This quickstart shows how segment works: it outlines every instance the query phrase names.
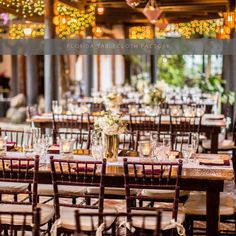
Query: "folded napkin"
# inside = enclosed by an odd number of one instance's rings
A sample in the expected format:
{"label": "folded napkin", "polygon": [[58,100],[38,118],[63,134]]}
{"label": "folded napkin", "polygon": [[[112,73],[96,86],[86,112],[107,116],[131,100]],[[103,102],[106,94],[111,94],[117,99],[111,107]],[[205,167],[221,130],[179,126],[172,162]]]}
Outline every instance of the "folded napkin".
{"label": "folded napkin", "polygon": [[94,171],[94,168],[90,167],[84,168],[86,167],[77,167],[79,168],[75,167],[73,168],[72,169],[76,172],[78,173],[82,172],[86,172],[86,171],[91,173],[92,172]]}
{"label": "folded napkin", "polygon": [[10,151],[15,148],[16,144],[16,142],[7,142],[6,145],[7,151]]}
{"label": "folded napkin", "polygon": [[9,168],[16,169],[32,169],[34,166],[34,164],[30,164],[28,165],[23,163],[19,165],[18,162],[17,164],[13,164],[8,166]]}
{"label": "folded napkin", "polygon": [[121,150],[118,152],[118,156],[127,157],[138,157],[139,155],[140,154],[136,151],[125,150]]}
{"label": "folded napkin", "polygon": [[199,164],[202,165],[206,165],[221,166],[228,166],[230,165],[230,161],[228,160],[211,160],[203,159],[199,159]]}
{"label": "folded napkin", "polygon": [[142,170],[142,174],[148,175],[152,175],[152,174],[156,175],[160,175],[161,174],[161,170],[159,169],[150,170],[152,169],[147,169],[143,171]]}
{"label": "folded napkin", "polygon": [[60,154],[60,145],[58,144],[53,144],[52,146],[48,148],[48,153],[51,154]]}

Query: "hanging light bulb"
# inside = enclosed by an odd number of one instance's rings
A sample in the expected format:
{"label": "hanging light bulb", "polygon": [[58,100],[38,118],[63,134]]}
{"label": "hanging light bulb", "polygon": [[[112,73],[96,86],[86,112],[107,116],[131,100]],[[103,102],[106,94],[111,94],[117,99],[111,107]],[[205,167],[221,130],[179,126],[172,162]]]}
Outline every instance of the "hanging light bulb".
{"label": "hanging light bulb", "polygon": [[97,14],[99,15],[103,15],[105,10],[103,5],[101,4],[100,3],[97,7]]}
{"label": "hanging light bulb", "polygon": [[156,0],[149,0],[143,11],[143,14],[146,16],[150,23],[155,24],[156,22],[156,21],[161,14],[163,12],[158,7],[155,1]]}
{"label": "hanging light bulb", "polygon": [[28,27],[26,28],[24,28],[23,31],[25,35],[26,36],[30,36],[32,33],[32,29]]}
{"label": "hanging light bulb", "polygon": [[231,28],[231,29],[235,27],[236,21],[236,12],[227,12],[223,13],[225,25]]}
{"label": "hanging light bulb", "polygon": [[140,0],[126,0],[127,5],[128,5],[133,8],[137,7],[140,3],[142,1]]}

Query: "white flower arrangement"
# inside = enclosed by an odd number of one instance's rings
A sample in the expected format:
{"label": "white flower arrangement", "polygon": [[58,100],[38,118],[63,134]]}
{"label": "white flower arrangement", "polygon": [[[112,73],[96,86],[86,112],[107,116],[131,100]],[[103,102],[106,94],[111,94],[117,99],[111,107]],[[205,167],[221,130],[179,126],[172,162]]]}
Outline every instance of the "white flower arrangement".
{"label": "white flower arrangement", "polygon": [[147,106],[152,106],[152,107],[156,106],[161,103],[165,100],[163,91],[160,88],[154,87],[150,88],[145,92],[143,99],[144,104],[149,105]]}
{"label": "white flower arrangement", "polygon": [[121,104],[122,102],[122,96],[120,94],[116,93],[112,93],[108,94],[108,95],[104,97],[104,103],[107,108],[110,108]]}
{"label": "white flower arrangement", "polygon": [[131,77],[133,85],[139,93],[143,93],[145,89],[149,86],[150,82],[149,81],[149,74],[147,73],[141,73],[139,74]]}
{"label": "white flower arrangement", "polygon": [[102,116],[97,119],[94,124],[94,128],[96,132],[105,134],[106,135],[117,135],[125,133],[127,129],[127,123],[122,120],[120,115],[114,114],[110,112],[106,112],[102,113]]}

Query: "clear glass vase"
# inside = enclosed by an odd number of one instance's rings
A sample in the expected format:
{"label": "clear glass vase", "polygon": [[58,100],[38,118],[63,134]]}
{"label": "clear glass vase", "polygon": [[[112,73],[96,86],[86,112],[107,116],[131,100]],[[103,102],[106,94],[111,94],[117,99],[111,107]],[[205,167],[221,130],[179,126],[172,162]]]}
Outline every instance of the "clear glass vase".
{"label": "clear glass vase", "polygon": [[108,162],[113,162],[117,161],[118,154],[118,150],[119,144],[118,135],[108,135],[102,134],[102,138],[103,154],[104,158],[106,158]]}

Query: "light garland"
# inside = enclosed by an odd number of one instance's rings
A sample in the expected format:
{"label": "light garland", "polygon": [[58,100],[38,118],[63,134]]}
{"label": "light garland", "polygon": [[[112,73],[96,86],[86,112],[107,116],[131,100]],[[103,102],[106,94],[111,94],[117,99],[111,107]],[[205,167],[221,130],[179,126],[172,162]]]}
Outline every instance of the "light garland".
{"label": "light garland", "polygon": [[18,13],[22,14],[24,18],[28,17],[37,16],[43,16],[44,14],[44,0],[0,0],[0,6],[11,8],[15,10]]}
{"label": "light garland", "polygon": [[221,19],[207,20],[195,20],[187,23],[171,24],[169,24],[161,33],[157,28],[156,33],[158,37],[164,37],[168,36],[173,35],[189,39],[198,35],[206,37],[217,37],[217,36],[219,32],[219,28],[224,25],[224,21],[221,17]]}
{"label": "light garland", "polygon": [[56,26],[56,33],[58,34],[59,38],[65,38],[69,37],[72,38],[77,36],[83,32],[87,28],[95,25],[95,18],[96,4],[90,4],[86,10],[82,11],[72,7],[63,4],[58,2],[55,7],[55,14],[54,23]]}
{"label": "light garland", "polygon": [[44,35],[44,24],[36,24],[27,23],[23,24],[13,24],[10,26],[9,33],[9,38],[12,39],[19,39],[36,38],[42,38]]}
{"label": "light garland", "polygon": [[154,34],[153,29],[153,27],[151,26],[132,26],[134,27],[129,27],[129,38],[132,39],[153,39]]}

